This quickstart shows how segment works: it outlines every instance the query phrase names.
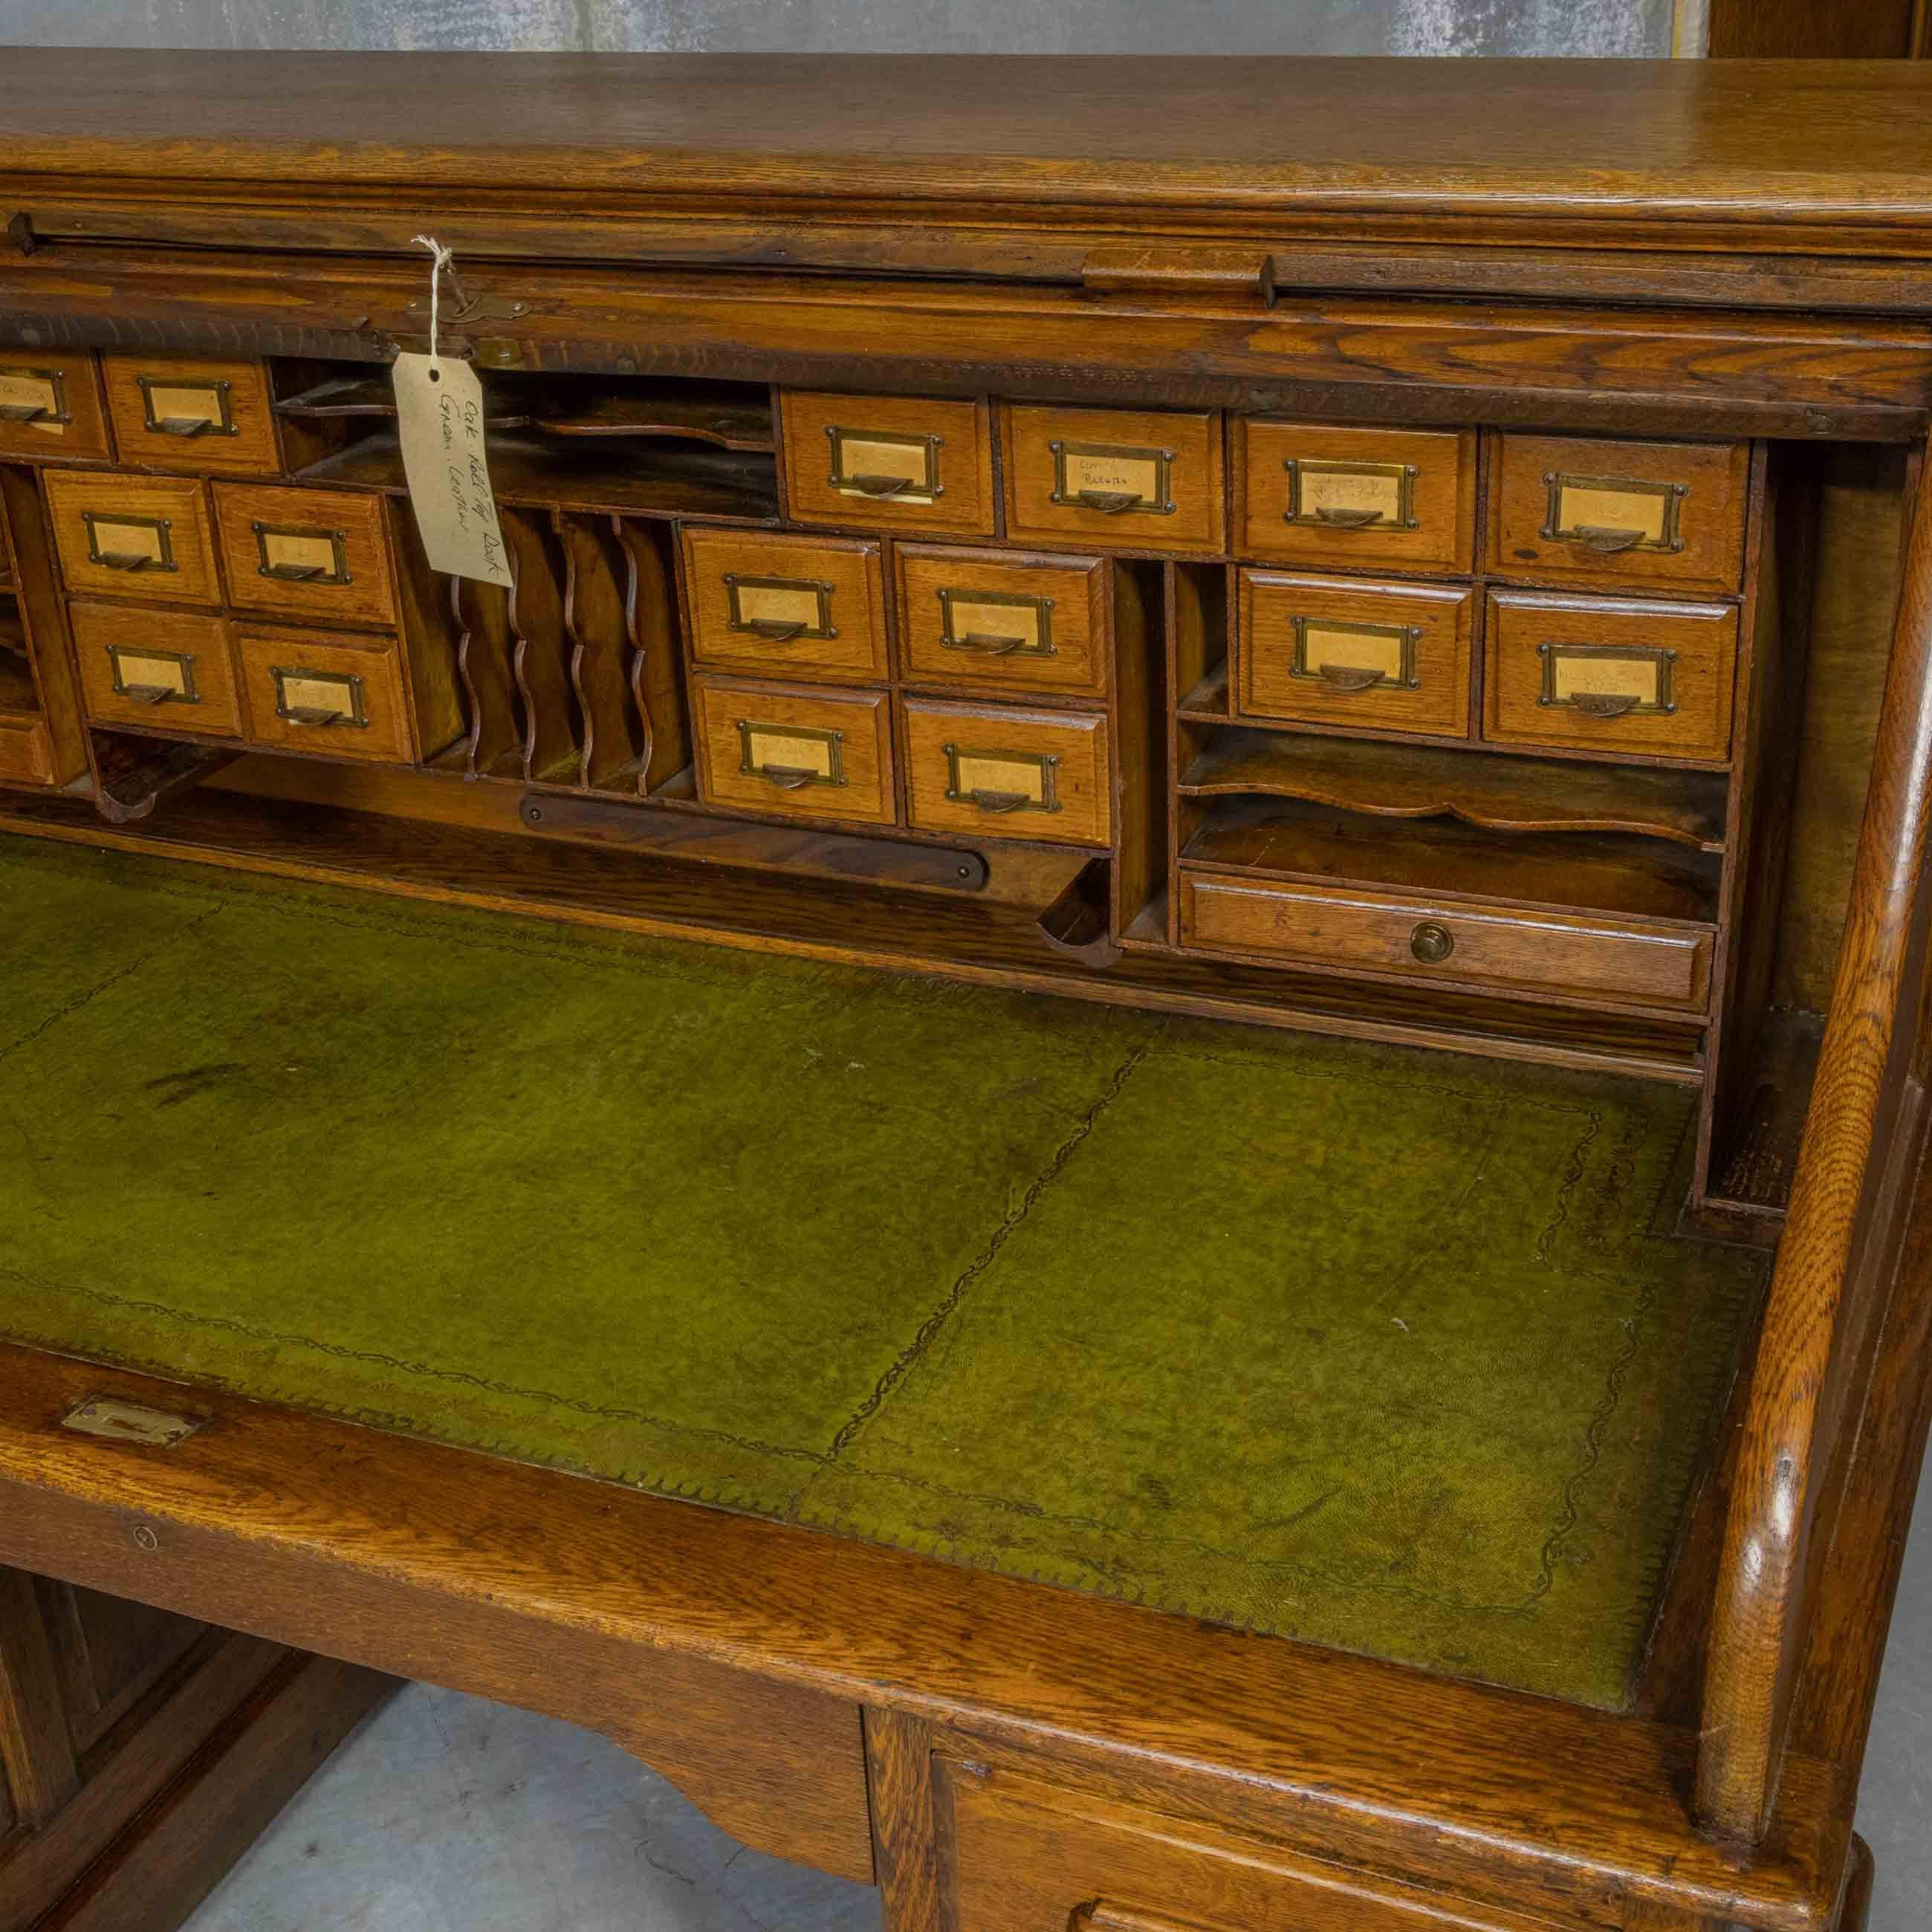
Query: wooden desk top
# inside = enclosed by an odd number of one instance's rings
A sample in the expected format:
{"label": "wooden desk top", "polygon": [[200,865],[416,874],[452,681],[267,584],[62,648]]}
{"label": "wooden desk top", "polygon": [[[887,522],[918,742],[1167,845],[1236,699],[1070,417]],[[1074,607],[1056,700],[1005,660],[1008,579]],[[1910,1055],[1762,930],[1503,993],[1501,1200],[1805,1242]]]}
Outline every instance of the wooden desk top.
{"label": "wooden desk top", "polygon": [[10,50],[0,80],[0,173],[362,184],[405,189],[462,184],[663,199],[778,196],[825,203],[970,199],[1061,205],[1483,218],[1513,226],[1659,216],[1766,231],[1812,220],[1837,225],[1843,250],[1932,252],[1932,68],[1907,62],[1492,61],[429,55]]}

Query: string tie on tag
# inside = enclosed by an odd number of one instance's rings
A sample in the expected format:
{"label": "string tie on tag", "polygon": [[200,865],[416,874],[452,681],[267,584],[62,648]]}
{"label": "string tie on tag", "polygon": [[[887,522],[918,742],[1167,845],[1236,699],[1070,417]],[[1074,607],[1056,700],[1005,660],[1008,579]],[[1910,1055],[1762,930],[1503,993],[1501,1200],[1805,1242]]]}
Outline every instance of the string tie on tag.
{"label": "string tie on tag", "polygon": [[431,236],[420,234],[412,238],[414,243],[430,250],[433,257],[429,321],[429,358],[433,364],[440,360],[438,343],[438,312],[440,286],[443,273],[448,270],[454,282],[453,250]]}

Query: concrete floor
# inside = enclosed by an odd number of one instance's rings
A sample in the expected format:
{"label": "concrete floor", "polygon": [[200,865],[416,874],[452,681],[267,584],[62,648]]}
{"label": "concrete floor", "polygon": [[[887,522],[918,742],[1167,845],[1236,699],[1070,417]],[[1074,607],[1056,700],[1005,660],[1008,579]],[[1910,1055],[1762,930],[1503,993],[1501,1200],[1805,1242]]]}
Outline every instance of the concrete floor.
{"label": "concrete floor", "polygon": [[[424,1687],[412,1687],[340,1750],[191,1921],[188,1932],[881,1932],[877,1894],[742,1848],[704,1820],[674,1790],[600,1738],[547,1719]],[[1880,1695],[1858,1820],[1877,1858],[1877,1890],[1868,1932],[1924,1932],[1932,1917],[1932,1484],[1922,1492]]]}

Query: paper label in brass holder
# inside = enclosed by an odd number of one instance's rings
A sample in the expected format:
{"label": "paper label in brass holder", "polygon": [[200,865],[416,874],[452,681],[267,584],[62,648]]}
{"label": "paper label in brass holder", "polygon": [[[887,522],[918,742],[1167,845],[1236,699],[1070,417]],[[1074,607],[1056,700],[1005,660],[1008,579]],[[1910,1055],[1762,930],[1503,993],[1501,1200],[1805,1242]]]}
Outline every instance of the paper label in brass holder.
{"label": "paper label in brass holder", "polygon": [[166,703],[200,704],[194,673],[195,654],[110,644],[106,646],[114,694],[141,703],[158,705]]}
{"label": "paper label in brass holder", "polygon": [[344,726],[365,729],[370,722],[364,705],[363,680],[356,674],[274,666],[271,673],[277,695],[276,715],[296,724],[320,728]]}
{"label": "paper label in brass holder", "polygon": [[256,520],[250,526],[258,545],[258,574],[275,580],[332,586],[346,586],[352,581],[346,559],[346,532],[307,526],[274,526]]}
{"label": "paper label in brass holder", "polygon": [[1673,674],[1678,654],[1675,650],[1651,646],[1544,643],[1538,646],[1544,670],[1538,703],[1542,706],[1570,708],[1588,716],[1608,718],[1649,713],[1674,713]]}
{"label": "paper label in brass holder", "polygon": [[1539,535],[1546,541],[1562,540],[1604,555],[1640,550],[1677,554],[1685,548],[1681,530],[1682,507],[1690,491],[1688,484],[1549,471],[1544,478],[1549,494],[1545,521]]}
{"label": "paper label in brass holder", "polygon": [[64,372],[60,370],[0,366],[0,424],[23,426],[57,436],[74,420],[67,404]]}
{"label": "paper label in brass holder", "polygon": [[835,491],[849,496],[928,504],[945,494],[940,473],[940,453],[944,438],[937,434],[907,435],[828,424],[826,428],[830,456],[830,485]]}
{"label": "paper label in brass holder", "polygon": [[967,590],[942,587],[936,592],[942,610],[941,645],[946,648],[978,655],[1051,658],[1057,655],[1052,638],[1052,616],[1054,599],[1048,596]]}
{"label": "paper label in brass holder", "polygon": [[843,731],[836,729],[766,723],[742,718],[736,722],[741,748],[740,775],[761,778],[781,790],[801,789],[809,785],[844,786],[848,782],[843,768]]}
{"label": "paper label in brass holder", "polygon": [[1058,754],[975,748],[949,742],[942,747],[948,765],[947,801],[972,804],[986,812],[999,814],[1022,812],[1058,812],[1062,808],[1057,794]]}
{"label": "paper label in brass holder", "polygon": [[84,510],[80,514],[87,534],[88,562],[104,568],[130,572],[154,571],[178,574],[178,567],[172,548],[171,520],[166,518],[135,518],[121,514]]}
{"label": "paper label in brass holder", "polygon": [[1289,620],[1294,640],[1289,672],[1294,678],[1322,682],[1336,690],[1353,693],[1388,686],[1412,691],[1421,686],[1417,662],[1420,627],[1328,620],[1295,615]]}
{"label": "paper label in brass holder", "polygon": [[239,431],[232,415],[232,384],[226,380],[185,381],[178,378],[140,374],[135,378],[142,398],[145,427],[151,432],[188,437],[211,434],[234,437]]}
{"label": "paper label in brass holder", "polygon": [[1412,464],[1289,458],[1282,464],[1288,484],[1284,522],[1340,530],[1417,530],[1420,525],[1414,511],[1414,496],[1420,470]]}
{"label": "paper label in brass holder", "polygon": [[1166,515],[1175,512],[1171,486],[1175,452],[1171,448],[1066,442],[1054,438],[1048,443],[1054,462],[1054,483],[1050,500],[1054,504],[1115,514],[1133,512]]}
{"label": "paper label in brass holder", "polygon": [[744,575],[725,572],[722,578],[727,592],[730,631],[757,636],[770,641],[784,642],[796,637],[833,640],[839,634],[832,620],[831,601],[835,587],[830,581]]}

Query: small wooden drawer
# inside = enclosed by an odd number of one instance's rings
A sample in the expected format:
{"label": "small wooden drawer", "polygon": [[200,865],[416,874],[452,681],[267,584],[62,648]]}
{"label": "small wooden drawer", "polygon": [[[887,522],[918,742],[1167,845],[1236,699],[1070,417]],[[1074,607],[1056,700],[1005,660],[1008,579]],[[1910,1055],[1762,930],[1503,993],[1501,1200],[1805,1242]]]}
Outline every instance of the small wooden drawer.
{"label": "small wooden drawer", "polygon": [[789,512],[796,520],[850,526],[989,536],[994,528],[989,413],[982,402],[787,391],[780,400]]}
{"label": "small wooden drawer", "polygon": [[1107,681],[1108,566],[1094,559],[902,545],[896,554],[905,677],[913,682],[1092,696],[1104,692]]}
{"label": "small wooden drawer", "polygon": [[380,496],[236,483],[213,484],[218,530],[231,602],[237,607],[331,622],[389,628],[397,622],[396,603]]}
{"label": "small wooden drawer", "polygon": [[57,784],[58,777],[50,731],[44,718],[16,712],[0,714],[0,784],[45,787]]}
{"label": "small wooden drawer", "polygon": [[1312,1858],[1196,1823],[1184,1823],[1104,1798],[1066,1791],[1000,1769],[961,1766],[942,1760],[939,1772],[957,1894],[950,1920],[968,1932],[1550,1932],[1549,1923]]}
{"label": "small wooden drawer", "polygon": [[199,482],[75,471],[47,472],[44,478],[63,573],[69,588],[78,592],[203,604],[220,602],[206,490]]}
{"label": "small wooden drawer", "polygon": [[104,460],[112,458],[106,410],[97,363],[89,353],[52,355],[0,348],[0,456],[31,458],[59,457]]}
{"label": "small wooden drawer", "polygon": [[1233,439],[1238,545],[1243,556],[1330,569],[1390,569],[1463,573],[1472,569],[1475,548],[1476,433],[1310,425],[1264,418],[1236,418]]}
{"label": "small wooden drawer", "polygon": [[700,676],[696,690],[701,784],[706,802],[784,818],[808,817],[872,824],[891,824],[896,818],[888,699],[883,692],[808,691]]}
{"label": "small wooden drawer", "polygon": [[1009,536],[1016,541],[1063,542],[1073,537],[1083,544],[1135,550],[1219,554],[1225,549],[1221,418],[1218,412],[1136,412],[1008,405],[1002,411]]}
{"label": "small wooden drawer", "polygon": [[75,602],[69,610],[87,715],[95,724],[131,726],[171,733],[239,738],[243,725],[227,624],[220,617],[178,610]]}
{"label": "small wooden drawer", "polygon": [[1490,519],[1490,568],[1495,574],[1553,581],[1720,593],[1736,591],[1742,580],[1750,456],[1748,443],[1681,443],[1504,435],[1496,471],[1496,502]]}
{"label": "small wooden drawer", "polygon": [[259,362],[114,354],[102,359],[119,458],[124,462],[202,473],[272,476],[280,468],[265,367]]}
{"label": "small wooden drawer", "polygon": [[1111,764],[1106,717],[911,698],[904,700],[910,824],[920,830],[1083,844],[1107,844],[1111,838]]}
{"label": "small wooden drawer", "polygon": [[395,640],[342,633],[243,626],[236,631],[236,650],[246,692],[251,742],[266,747],[379,762],[410,763],[414,755],[400,648]]}
{"label": "small wooden drawer", "polygon": [[1506,591],[1492,592],[1487,630],[1485,736],[1493,740],[1630,755],[1720,761],[1729,757],[1738,633],[1738,613],[1732,605],[1657,603]]}
{"label": "small wooden drawer", "polygon": [[1247,568],[1240,572],[1238,704],[1241,716],[1371,730],[1394,730],[1458,736],[1468,734],[1474,590],[1467,588],[1370,582],[1350,584]]}
{"label": "small wooden drawer", "polygon": [[786,538],[734,531],[686,527],[683,550],[695,658],[701,665],[741,673],[849,682],[884,681],[888,675],[884,585],[880,547],[876,542],[825,538]]}
{"label": "small wooden drawer", "polygon": [[1527,910],[1343,886],[1300,886],[1248,880],[1182,868],[1180,930],[1184,946],[1220,954],[1264,956],[1306,964],[1684,1011],[1703,1011],[1708,1003],[1713,931],[1707,927]]}

